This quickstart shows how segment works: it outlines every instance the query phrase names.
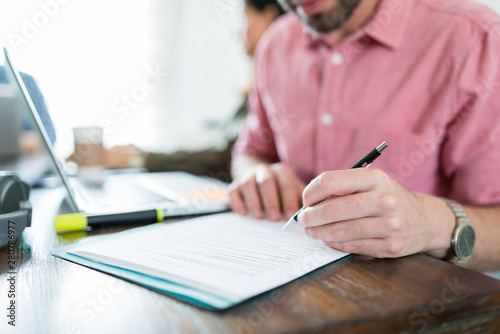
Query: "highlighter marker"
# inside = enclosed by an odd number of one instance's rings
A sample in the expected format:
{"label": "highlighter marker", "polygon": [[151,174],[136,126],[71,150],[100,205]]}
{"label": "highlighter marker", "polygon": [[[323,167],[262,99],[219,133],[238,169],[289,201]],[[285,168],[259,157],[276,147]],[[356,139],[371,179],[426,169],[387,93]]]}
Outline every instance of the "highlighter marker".
{"label": "highlighter marker", "polygon": [[95,227],[115,225],[122,225],[138,223],[154,223],[163,221],[164,217],[164,211],[160,209],[155,210],[151,210],[125,213],[100,215],[86,215],[82,213],[76,213],[60,215],[55,218],[55,228],[57,232],[64,231],[78,231],[85,230],[89,227]]}

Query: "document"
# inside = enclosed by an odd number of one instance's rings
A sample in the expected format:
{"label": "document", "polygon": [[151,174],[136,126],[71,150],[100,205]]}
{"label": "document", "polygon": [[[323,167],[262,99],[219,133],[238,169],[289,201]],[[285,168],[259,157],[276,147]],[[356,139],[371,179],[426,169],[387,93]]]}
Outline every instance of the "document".
{"label": "document", "polygon": [[157,228],[139,228],[133,233],[119,234],[114,238],[72,248],[68,253],[96,262],[136,272],[204,291],[237,303],[296,279],[316,269],[343,257],[348,254],[329,248],[320,241],[311,239],[305,235],[299,224],[287,230],[281,231],[282,224],[263,220],[257,220],[232,213],[225,213],[197,218],[179,222],[162,224]]}

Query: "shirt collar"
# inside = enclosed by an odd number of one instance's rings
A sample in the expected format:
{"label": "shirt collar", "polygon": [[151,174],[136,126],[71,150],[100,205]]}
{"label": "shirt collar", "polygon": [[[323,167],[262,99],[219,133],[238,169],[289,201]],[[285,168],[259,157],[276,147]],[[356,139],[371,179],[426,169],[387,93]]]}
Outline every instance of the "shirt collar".
{"label": "shirt collar", "polygon": [[[369,23],[359,31],[346,38],[345,41],[358,40],[367,36],[375,41],[392,49],[396,49],[400,45],[408,22],[411,14],[411,9],[413,5],[413,0],[381,0],[376,13]],[[304,26],[303,31],[306,36],[306,40],[311,47],[315,47],[321,44],[325,44],[328,46],[333,46],[333,41],[327,34],[319,34],[312,30],[308,27]]]}

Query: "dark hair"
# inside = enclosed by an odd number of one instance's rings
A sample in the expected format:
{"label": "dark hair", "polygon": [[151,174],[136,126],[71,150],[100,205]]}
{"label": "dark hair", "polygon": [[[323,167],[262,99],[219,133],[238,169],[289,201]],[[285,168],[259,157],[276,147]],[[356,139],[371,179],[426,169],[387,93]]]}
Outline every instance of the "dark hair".
{"label": "dark hair", "polygon": [[283,9],[278,3],[276,0],[245,0],[245,3],[253,7],[259,11],[264,11],[267,6],[271,5],[276,7],[279,11],[279,15],[281,15],[285,13]]}

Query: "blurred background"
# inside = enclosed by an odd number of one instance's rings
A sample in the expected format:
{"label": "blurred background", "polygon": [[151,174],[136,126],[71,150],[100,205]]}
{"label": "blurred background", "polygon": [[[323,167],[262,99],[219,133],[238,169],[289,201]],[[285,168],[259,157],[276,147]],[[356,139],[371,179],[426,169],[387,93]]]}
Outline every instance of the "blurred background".
{"label": "blurred background", "polygon": [[[250,79],[251,65],[239,36],[244,25],[243,0],[62,0],[0,0],[0,44],[8,47],[19,69],[33,75],[43,92],[57,130],[59,150],[68,155],[73,147],[71,128],[75,126],[101,125],[105,128],[105,146],[109,146],[132,143],[147,151],[171,151],[179,149],[198,149],[217,145],[217,125],[231,117],[241,101]],[[491,6],[500,12],[500,0],[476,0]]]}
{"label": "blurred background", "polygon": [[105,127],[105,146],[133,143],[146,150],[169,151],[180,148],[189,149],[215,145],[217,140],[216,125],[231,117],[240,103],[249,80],[250,64],[239,35],[244,22],[243,0],[216,0],[212,1],[186,0],[85,0],[0,0],[0,45],[7,46],[18,68],[34,76],[43,92],[57,130],[61,152],[71,153],[73,145],[71,127],[97,125]]}

